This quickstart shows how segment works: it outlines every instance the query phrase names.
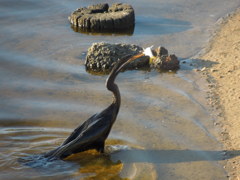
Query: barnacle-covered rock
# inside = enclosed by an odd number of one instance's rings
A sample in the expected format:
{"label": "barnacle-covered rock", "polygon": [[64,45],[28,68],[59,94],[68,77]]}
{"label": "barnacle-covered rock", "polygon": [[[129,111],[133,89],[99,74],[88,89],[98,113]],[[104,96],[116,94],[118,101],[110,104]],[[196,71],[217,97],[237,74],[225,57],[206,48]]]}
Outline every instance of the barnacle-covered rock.
{"label": "barnacle-covered rock", "polygon": [[[127,55],[131,54],[134,55],[139,53],[144,50],[143,49],[142,47],[132,44],[111,44],[102,42],[100,43],[93,43],[91,47],[88,50],[86,58],[85,65],[87,70],[102,72],[107,72],[111,70],[117,61],[117,60],[122,58]],[[149,58],[148,56],[144,56],[128,64],[127,69],[135,69],[140,68],[149,67]]]}
{"label": "barnacle-covered rock", "polygon": [[[118,59],[120,59],[127,55],[131,54],[133,55],[146,51],[142,47],[132,44],[113,44],[101,42],[102,43],[93,43],[91,47],[88,50],[86,57],[85,66],[88,71],[101,72],[109,72],[114,66]],[[163,47],[159,47],[155,50],[151,50],[151,47],[146,49],[152,52],[152,57],[144,56],[132,62],[127,65],[126,69],[143,69],[154,68],[160,70],[160,71],[165,70],[175,70],[179,69],[179,61],[177,57],[173,54],[168,55],[168,50]]]}

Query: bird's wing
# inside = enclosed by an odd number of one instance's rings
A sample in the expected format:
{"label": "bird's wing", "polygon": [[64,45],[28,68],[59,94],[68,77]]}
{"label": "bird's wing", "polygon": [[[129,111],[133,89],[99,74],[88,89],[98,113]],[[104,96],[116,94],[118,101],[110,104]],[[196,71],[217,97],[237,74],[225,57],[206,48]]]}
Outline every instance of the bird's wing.
{"label": "bird's wing", "polygon": [[97,115],[98,114],[95,114],[92,116],[82,124],[75,129],[68,138],[64,141],[62,145],[64,145],[68,143],[77,137],[82,131],[88,127],[89,123],[90,123],[94,120]]}
{"label": "bird's wing", "polygon": [[80,141],[84,142],[85,140],[83,139],[86,139],[87,143],[91,138],[93,141],[98,139],[98,138],[102,137],[103,134],[111,128],[111,125],[109,119],[105,116],[103,117],[101,117],[94,121],[89,124],[87,128],[82,131],[76,139],[78,139],[75,141]]}
{"label": "bird's wing", "polygon": [[101,141],[101,138],[110,131],[112,124],[109,123],[108,119],[105,118],[105,117],[101,117],[96,120],[90,123],[87,128],[82,131],[81,132],[78,136],[68,143],[61,146],[60,147],[52,156],[56,157],[60,157],[63,155],[67,154],[69,155],[78,150],[81,151],[82,148],[83,150],[86,146],[90,145],[95,142]]}
{"label": "bird's wing", "polygon": [[112,113],[114,107],[115,106],[111,105],[110,106],[102,111],[103,112],[97,113],[95,114],[88,119],[82,124],[75,129],[68,138],[64,141],[62,145],[64,145],[70,142],[80,135],[85,129],[89,129],[88,128],[93,122],[98,121],[103,117],[107,118],[108,116],[108,119],[113,117],[109,117],[113,114]]}

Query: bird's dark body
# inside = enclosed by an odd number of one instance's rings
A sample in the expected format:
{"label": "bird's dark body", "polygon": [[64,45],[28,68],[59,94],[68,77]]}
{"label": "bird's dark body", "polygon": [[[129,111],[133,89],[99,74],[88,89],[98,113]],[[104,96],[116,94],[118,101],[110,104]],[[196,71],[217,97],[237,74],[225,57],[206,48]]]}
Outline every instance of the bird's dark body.
{"label": "bird's dark body", "polygon": [[[131,55],[129,55],[118,61],[118,62],[114,67],[106,81],[106,86],[108,90],[113,92],[114,98],[113,103],[101,112],[93,115],[88,119],[81,125],[75,129],[72,133],[62,144],[62,145],[55,149],[44,154],[45,157],[52,159],[62,159],[72,154],[85,151],[91,149],[95,149],[100,152],[104,152],[104,147],[106,138],[107,138],[114,123],[118,114],[121,102],[120,92],[119,92],[118,87],[114,82],[117,75],[124,66],[129,62],[133,60]],[[143,55],[139,56],[140,57]]]}
{"label": "bird's dark body", "polygon": [[81,125],[75,129],[69,137],[65,140],[61,146],[56,149],[45,154],[46,157],[53,158],[58,158],[62,159],[72,154],[84,151],[91,149],[95,149],[100,152],[104,152],[104,147],[105,141],[109,134],[112,126],[116,118],[117,114],[117,108],[115,104],[111,104],[110,106],[100,113],[95,114],[92,116]]}

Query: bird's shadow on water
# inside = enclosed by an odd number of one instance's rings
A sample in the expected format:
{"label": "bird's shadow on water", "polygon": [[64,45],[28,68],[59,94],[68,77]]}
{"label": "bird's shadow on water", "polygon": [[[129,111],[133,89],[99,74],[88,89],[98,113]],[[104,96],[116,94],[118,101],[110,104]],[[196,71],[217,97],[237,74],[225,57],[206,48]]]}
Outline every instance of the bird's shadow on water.
{"label": "bird's shadow on water", "polygon": [[19,161],[22,165],[27,166],[31,168],[37,169],[40,176],[47,176],[51,177],[57,175],[67,175],[71,176],[74,171],[80,177],[85,177],[91,174],[96,178],[100,177],[111,176],[117,179],[122,179],[120,175],[122,168],[125,164],[129,165],[137,163],[162,164],[172,164],[186,162],[195,162],[206,161],[210,162],[215,161],[221,161],[226,159],[230,159],[237,156],[240,156],[240,150],[230,151],[212,151],[190,150],[154,150],[132,149],[127,149],[123,150],[117,150],[113,152],[101,154],[99,153],[92,154],[80,153],[64,160],[49,160],[40,155],[34,155],[30,157],[23,158]]}
{"label": "bird's shadow on water", "polygon": [[114,161],[118,161],[119,160],[123,163],[177,163],[186,162],[205,161],[219,161],[227,159],[230,159],[237,156],[240,156],[240,150],[226,151],[213,151],[191,150],[146,150],[133,149],[129,150],[125,150],[116,152],[111,155],[111,159]]}
{"label": "bird's shadow on water", "polygon": [[185,162],[208,161],[220,161],[233,158],[239,156],[240,156],[240,150],[230,150],[232,151],[224,150],[215,151],[193,150],[156,150],[134,149],[128,149],[126,150],[117,150],[113,152],[102,154],[99,153],[95,154],[86,154],[80,153],[64,160],[49,160],[41,155],[34,155],[27,157],[22,158],[18,161],[25,165],[30,166],[34,168],[44,167],[48,167],[48,165],[51,165],[57,162],[61,162],[61,164],[65,162],[71,162],[76,163],[82,165],[86,163],[84,162],[90,163],[88,162],[93,162],[100,159],[104,160],[109,161],[111,160],[114,165],[116,162],[127,163],[161,163],[178,163]]}

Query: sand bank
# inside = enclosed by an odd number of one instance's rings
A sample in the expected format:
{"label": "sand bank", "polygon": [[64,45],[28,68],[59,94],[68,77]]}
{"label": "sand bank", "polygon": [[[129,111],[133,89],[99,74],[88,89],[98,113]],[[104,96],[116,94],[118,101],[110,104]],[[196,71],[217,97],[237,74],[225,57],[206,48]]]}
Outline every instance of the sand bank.
{"label": "sand bank", "polygon": [[204,54],[200,55],[199,60],[197,64],[202,66],[201,72],[202,72],[209,82],[210,92],[209,102],[215,110],[221,112],[217,114],[217,119],[215,123],[216,127],[220,129],[220,140],[222,141],[227,152],[231,151],[233,153],[226,153],[227,158],[225,167],[228,174],[229,179],[234,180],[240,180],[240,118],[240,8],[234,13],[221,20],[221,24],[219,29],[214,36],[214,37],[210,42],[209,46]]}

